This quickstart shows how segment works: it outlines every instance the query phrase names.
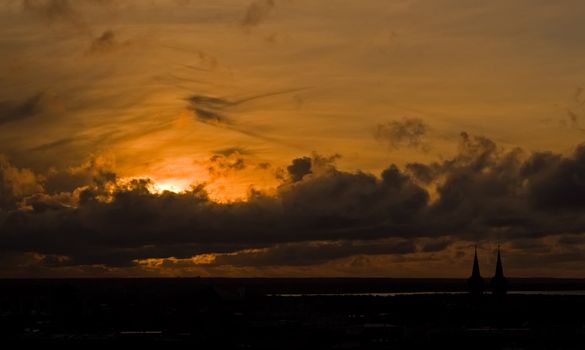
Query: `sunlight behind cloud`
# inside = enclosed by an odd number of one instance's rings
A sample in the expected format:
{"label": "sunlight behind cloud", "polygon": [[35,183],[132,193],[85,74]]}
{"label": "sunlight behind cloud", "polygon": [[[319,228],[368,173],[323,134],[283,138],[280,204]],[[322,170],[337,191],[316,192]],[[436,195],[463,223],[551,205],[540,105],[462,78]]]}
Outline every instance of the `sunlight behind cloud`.
{"label": "sunlight behind cloud", "polygon": [[155,184],[155,188],[156,192],[161,193],[167,191],[177,193],[183,192],[189,189],[191,182],[189,179],[167,179],[163,180],[157,180]]}

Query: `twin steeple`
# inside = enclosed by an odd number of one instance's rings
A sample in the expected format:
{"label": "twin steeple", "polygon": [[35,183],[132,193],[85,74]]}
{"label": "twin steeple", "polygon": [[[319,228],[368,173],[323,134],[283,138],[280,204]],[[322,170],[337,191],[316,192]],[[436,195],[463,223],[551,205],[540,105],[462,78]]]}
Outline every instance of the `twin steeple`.
{"label": "twin steeple", "polygon": [[[501,259],[500,246],[498,246],[496,269],[495,274],[491,281],[492,293],[497,296],[502,296],[506,294],[507,290],[507,280],[504,276],[502,261]],[[484,290],[484,281],[481,276],[477,254],[477,246],[475,246],[474,259],[471,277],[468,280],[469,293],[475,296],[482,295]]]}

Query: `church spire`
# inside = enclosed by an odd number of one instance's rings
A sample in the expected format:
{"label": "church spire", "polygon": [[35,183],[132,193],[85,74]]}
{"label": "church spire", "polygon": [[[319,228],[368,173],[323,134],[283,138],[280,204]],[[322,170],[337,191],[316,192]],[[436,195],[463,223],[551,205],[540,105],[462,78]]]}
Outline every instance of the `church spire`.
{"label": "church spire", "polygon": [[502,262],[500,250],[500,246],[498,245],[497,259],[496,268],[495,274],[491,281],[493,294],[497,296],[502,296],[506,294],[507,290],[507,280],[504,275]]}
{"label": "church spire", "polygon": [[500,247],[498,244],[497,262],[496,267],[495,278],[504,278],[503,268],[501,258]]}
{"label": "church spire", "polygon": [[475,296],[479,296],[483,294],[484,284],[483,278],[481,277],[479,264],[477,254],[477,246],[475,246],[474,257],[472,272],[471,276],[468,280],[469,293]]}
{"label": "church spire", "polygon": [[478,259],[477,254],[477,246],[475,246],[474,257],[473,267],[472,272],[472,276],[470,277],[475,278],[479,277],[481,278],[480,272]]}

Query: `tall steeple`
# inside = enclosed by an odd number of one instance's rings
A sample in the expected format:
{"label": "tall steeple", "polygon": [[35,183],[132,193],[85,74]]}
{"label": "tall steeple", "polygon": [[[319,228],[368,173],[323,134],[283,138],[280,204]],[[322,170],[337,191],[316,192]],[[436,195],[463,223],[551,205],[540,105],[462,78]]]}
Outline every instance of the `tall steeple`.
{"label": "tall steeple", "polygon": [[500,247],[498,244],[497,262],[496,267],[495,278],[504,278],[503,268],[501,258]]}
{"label": "tall steeple", "polygon": [[474,252],[474,260],[472,272],[472,278],[481,278],[479,264],[477,254],[477,248],[475,245]]}
{"label": "tall steeple", "polygon": [[506,294],[507,290],[507,280],[504,275],[502,262],[501,258],[500,247],[498,244],[497,261],[495,274],[491,281],[492,291],[494,295],[498,296],[502,296]]}
{"label": "tall steeple", "polygon": [[469,293],[475,296],[479,296],[483,294],[484,286],[484,282],[482,277],[481,277],[479,264],[477,254],[477,246],[475,246],[474,259],[471,277],[468,280],[468,285]]}

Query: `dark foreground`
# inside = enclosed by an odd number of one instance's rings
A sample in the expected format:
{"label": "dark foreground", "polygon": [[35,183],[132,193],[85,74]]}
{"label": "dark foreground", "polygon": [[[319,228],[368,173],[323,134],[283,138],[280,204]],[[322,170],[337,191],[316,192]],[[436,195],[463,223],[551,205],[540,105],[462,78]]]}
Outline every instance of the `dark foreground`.
{"label": "dark foreground", "polygon": [[[315,348],[328,349],[556,349],[585,349],[585,296],[508,295],[505,299],[498,300],[487,295],[477,301],[465,294],[402,295],[387,297],[365,296],[268,296],[281,293],[364,293],[371,292],[462,291],[466,287],[463,280],[321,279],[298,280],[175,279],[121,279],[117,280],[0,280],[0,334],[5,342],[18,342],[23,345],[60,346],[113,345],[204,346],[210,348],[281,349]],[[536,280],[516,281],[516,289],[578,289],[584,281]]]}

